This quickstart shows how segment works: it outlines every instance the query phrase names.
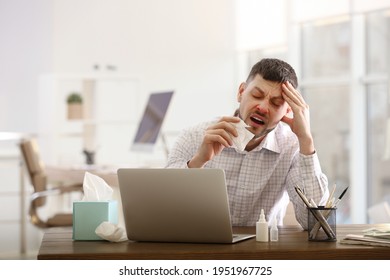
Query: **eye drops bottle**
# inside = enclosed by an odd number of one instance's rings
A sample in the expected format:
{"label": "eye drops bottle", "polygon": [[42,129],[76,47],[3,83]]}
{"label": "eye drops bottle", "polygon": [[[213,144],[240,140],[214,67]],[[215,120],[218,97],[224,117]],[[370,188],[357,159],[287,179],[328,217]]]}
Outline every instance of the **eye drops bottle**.
{"label": "eye drops bottle", "polygon": [[268,230],[268,224],[265,218],[264,211],[262,208],[261,211],[259,219],[257,223],[256,224],[256,241],[261,242],[267,242],[269,241]]}
{"label": "eye drops bottle", "polygon": [[278,230],[276,217],[274,217],[270,231],[270,241],[278,241]]}

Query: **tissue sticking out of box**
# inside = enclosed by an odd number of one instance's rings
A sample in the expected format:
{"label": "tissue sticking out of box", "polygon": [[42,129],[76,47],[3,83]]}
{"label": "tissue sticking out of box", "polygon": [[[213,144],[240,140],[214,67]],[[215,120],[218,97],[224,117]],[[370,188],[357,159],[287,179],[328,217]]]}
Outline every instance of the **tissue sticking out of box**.
{"label": "tissue sticking out of box", "polygon": [[235,125],[238,135],[237,137],[232,137],[233,145],[232,147],[242,152],[243,151],[244,151],[246,146],[251,139],[253,139],[254,135],[254,134],[250,132],[247,128],[248,127],[244,121],[243,120],[239,120],[241,121],[237,123],[232,123]]}
{"label": "tissue sticking out of box", "polygon": [[88,172],[85,172],[85,174],[83,184],[84,196],[82,200],[83,201],[108,201],[112,199],[113,191],[113,190],[103,179],[96,175],[92,174]]}

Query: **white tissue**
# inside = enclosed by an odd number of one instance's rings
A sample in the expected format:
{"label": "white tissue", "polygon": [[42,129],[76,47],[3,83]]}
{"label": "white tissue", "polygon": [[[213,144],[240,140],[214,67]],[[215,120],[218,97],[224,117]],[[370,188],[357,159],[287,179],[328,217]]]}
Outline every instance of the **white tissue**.
{"label": "white tissue", "polygon": [[95,232],[98,236],[106,240],[113,242],[122,242],[128,240],[125,232],[124,229],[114,224],[107,222],[103,222],[96,228]]}
{"label": "white tissue", "polygon": [[239,123],[233,123],[235,126],[238,133],[238,136],[236,137],[232,137],[233,144],[233,148],[235,148],[240,151],[244,151],[246,146],[250,140],[254,137],[254,134],[249,131],[246,127],[248,127],[244,121],[242,120],[241,119]]}
{"label": "white tissue", "polygon": [[82,200],[83,201],[106,201],[111,200],[113,192],[113,190],[103,179],[98,176],[95,175],[88,172],[85,172],[85,174],[83,184],[84,196]]}
{"label": "white tissue", "polygon": [[[99,202],[112,200],[113,190],[103,179],[96,175],[86,172],[85,173],[83,184],[84,196],[82,201],[88,202],[92,202],[96,201]],[[119,242],[127,240],[127,238],[125,230],[117,225],[107,221],[103,221],[95,230],[96,235],[97,235],[103,239],[113,242]]]}

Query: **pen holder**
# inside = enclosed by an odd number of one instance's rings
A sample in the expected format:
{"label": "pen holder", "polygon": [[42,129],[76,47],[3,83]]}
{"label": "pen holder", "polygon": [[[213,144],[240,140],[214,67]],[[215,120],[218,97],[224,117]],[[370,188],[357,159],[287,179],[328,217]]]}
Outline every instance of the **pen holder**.
{"label": "pen holder", "polygon": [[308,241],[337,241],[336,234],[336,208],[326,208],[321,206],[319,207],[312,207],[308,208]]}

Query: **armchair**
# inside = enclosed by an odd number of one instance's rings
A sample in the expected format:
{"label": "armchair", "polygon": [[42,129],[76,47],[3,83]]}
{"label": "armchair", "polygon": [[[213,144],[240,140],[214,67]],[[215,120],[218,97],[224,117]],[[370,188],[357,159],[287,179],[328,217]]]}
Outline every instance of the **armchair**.
{"label": "armchair", "polygon": [[39,149],[35,138],[23,139],[20,144],[21,153],[24,160],[25,166],[28,173],[31,184],[33,188],[33,192],[30,199],[29,213],[30,219],[32,224],[40,228],[64,226],[72,226],[72,212],[56,213],[44,219],[38,210],[38,209],[47,204],[48,199],[54,196],[58,196],[78,192],[81,196],[83,189],[82,184],[62,185],[57,187],[49,188],[48,181],[44,165],[40,158]]}

